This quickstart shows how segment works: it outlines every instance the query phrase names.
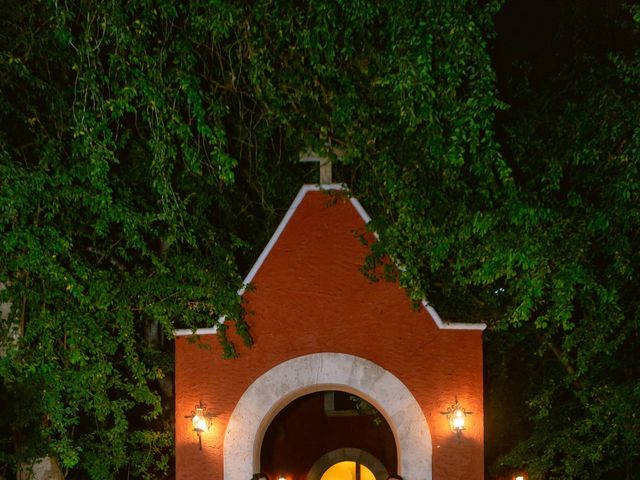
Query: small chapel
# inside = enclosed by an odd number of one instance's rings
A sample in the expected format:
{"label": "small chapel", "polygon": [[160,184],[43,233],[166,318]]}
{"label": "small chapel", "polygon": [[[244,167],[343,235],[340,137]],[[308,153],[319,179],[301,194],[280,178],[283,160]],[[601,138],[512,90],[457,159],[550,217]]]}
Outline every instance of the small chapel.
{"label": "small chapel", "polygon": [[376,241],[366,227],[370,219],[362,205],[341,185],[331,183],[324,169],[320,184],[303,186],[243,283],[252,287],[241,290],[254,345],[238,347],[238,358],[224,360],[215,329],[181,330],[175,331],[175,467],[177,480],[480,480],[484,478],[483,393],[482,336],[485,324],[444,321],[426,300],[416,307],[397,283],[369,280],[361,271],[369,248],[359,239],[363,235]]}

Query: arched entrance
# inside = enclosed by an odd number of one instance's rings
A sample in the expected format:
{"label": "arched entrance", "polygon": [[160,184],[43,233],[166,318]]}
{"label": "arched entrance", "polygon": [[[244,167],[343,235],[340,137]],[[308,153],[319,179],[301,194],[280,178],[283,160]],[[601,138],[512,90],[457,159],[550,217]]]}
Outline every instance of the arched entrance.
{"label": "arched entrance", "polygon": [[393,431],[397,448],[398,473],[408,480],[432,480],[432,449],[430,432],[424,414],[412,394],[398,378],[378,365],[362,358],[340,353],[318,353],[295,358],[277,365],[254,381],[245,392],[233,411],[227,427],[224,443],[224,480],[246,480],[260,470],[260,451],[265,431],[277,413],[293,400],[306,394],[324,390],[342,390],[357,395],[373,405],[384,417]]}
{"label": "arched entrance", "polygon": [[342,462],[348,461],[348,459],[355,459],[354,463],[365,466],[371,473],[375,480],[386,480],[389,473],[383,464],[377,458],[362,450],[350,448],[344,448],[331,451],[319,458],[308,473],[307,480],[323,480],[324,476],[329,470]]}
{"label": "arched entrance", "polygon": [[[373,477],[368,480],[386,480],[389,472],[397,472],[397,448],[392,430],[380,413],[359,397],[341,391],[321,391],[302,396],[291,402],[276,415],[266,430],[261,449],[260,470],[274,480],[283,475],[290,480],[340,480],[349,472],[369,469]],[[326,472],[333,467],[334,471],[325,476]]]}

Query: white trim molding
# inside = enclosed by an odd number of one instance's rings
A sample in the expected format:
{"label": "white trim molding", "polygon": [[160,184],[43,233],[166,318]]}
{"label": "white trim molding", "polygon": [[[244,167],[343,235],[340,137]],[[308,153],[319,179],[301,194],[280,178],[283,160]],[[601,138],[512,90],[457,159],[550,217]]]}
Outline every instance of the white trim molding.
{"label": "white trim molding", "polygon": [[374,406],[387,421],[394,435],[397,451],[398,473],[408,480],[432,480],[432,442],[429,428],[423,411],[407,387],[395,376],[380,366],[363,358],[341,353],[316,353],[295,358],[284,362],[274,367],[255,380],[246,390],[236,405],[227,425],[223,447],[224,480],[246,480],[260,470],[260,453],[265,433],[272,420],[284,407],[297,398],[310,393],[331,390],[342,390],[359,396]]}
{"label": "white trim molding", "polygon": [[484,331],[488,325],[482,323],[444,322],[439,315],[435,309],[426,300],[422,300],[421,304],[429,314],[440,329],[465,330],[475,330]]}

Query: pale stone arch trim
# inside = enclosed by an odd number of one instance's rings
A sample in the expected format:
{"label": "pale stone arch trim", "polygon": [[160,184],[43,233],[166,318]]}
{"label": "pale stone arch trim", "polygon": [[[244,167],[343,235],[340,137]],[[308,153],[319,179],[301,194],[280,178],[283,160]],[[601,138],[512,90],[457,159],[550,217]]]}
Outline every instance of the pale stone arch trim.
{"label": "pale stone arch trim", "polygon": [[254,381],[247,389],[238,402],[228,423],[223,446],[225,480],[249,480],[253,473],[260,471],[260,449],[266,429],[277,413],[294,399],[306,394],[326,390],[342,390],[358,395],[373,405],[386,419],[395,437],[397,450],[398,473],[408,480],[432,480],[432,442],[427,422],[421,408],[407,387],[395,376],[375,363],[359,357],[340,353],[318,353],[295,358],[277,365]]}
{"label": "pale stone arch trim", "polygon": [[369,469],[374,475],[377,480],[386,480],[389,474],[385,467],[380,460],[371,454],[363,450],[355,448],[344,448],[331,451],[321,457],[314,463],[307,476],[307,480],[320,480],[325,471],[338,462],[347,461],[357,461]]}

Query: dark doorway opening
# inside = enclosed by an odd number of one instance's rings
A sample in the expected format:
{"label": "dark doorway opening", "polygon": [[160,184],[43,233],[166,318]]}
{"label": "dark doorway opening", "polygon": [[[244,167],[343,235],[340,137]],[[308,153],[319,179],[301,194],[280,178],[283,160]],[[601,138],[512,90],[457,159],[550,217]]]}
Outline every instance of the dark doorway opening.
{"label": "dark doorway opening", "polygon": [[317,477],[319,465],[326,463],[326,469],[336,463],[345,461],[358,462],[370,469],[380,471],[381,464],[389,474],[397,471],[397,454],[395,440],[390,427],[382,415],[372,406],[357,396],[342,391],[324,391],[303,396],[293,401],[277,414],[267,429],[263,441],[261,451],[261,471],[267,474],[270,479],[275,480],[283,476],[288,480],[306,480],[315,464],[315,474]]}

